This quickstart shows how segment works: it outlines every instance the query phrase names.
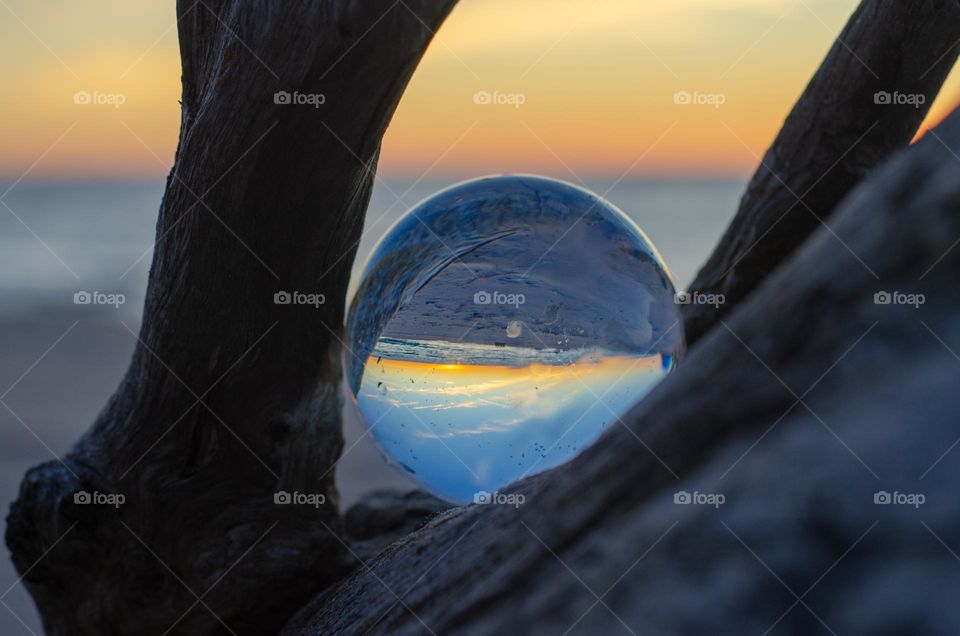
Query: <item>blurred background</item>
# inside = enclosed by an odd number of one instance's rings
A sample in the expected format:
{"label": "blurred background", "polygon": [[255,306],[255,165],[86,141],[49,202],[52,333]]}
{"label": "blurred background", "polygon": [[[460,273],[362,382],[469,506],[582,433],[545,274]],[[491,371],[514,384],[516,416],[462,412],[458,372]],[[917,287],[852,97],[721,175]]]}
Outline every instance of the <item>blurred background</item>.
{"label": "blurred background", "polygon": [[[389,225],[419,200],[454,182],[495,172],[541,173],[586,186],[618,205],[648,233],[683,288],[693,277],[735,211],[743,187],[791,107],[857,4],[855,0],[674,0],[665,4],[624,0],[462,0],[427,51],[385,138],[377,186],[368,215],[357,268]],[[27,468],[64,454],[90,423],[118,383],[133,351],[152,251],[157,210],[176,145],[179,123],[179,61],[174,0],[91,0],[87,2],[0,0],[0,52],[7,61],[0,70],[0,259],[0,506],[7,509]],[[348,408],[345,455],[337,469],[344,506],[376,486],[408,487],[402,475],[385,465]],[[41,633],[40,621],[3,548],[0,572],[0,634]],[[960,97],[960,75],[953,72],[924,127],[935,124]],[[124,294],[120,307],[74,304],[74,295],[81,291]],[[199,1],[190,11],[209,10]]]}

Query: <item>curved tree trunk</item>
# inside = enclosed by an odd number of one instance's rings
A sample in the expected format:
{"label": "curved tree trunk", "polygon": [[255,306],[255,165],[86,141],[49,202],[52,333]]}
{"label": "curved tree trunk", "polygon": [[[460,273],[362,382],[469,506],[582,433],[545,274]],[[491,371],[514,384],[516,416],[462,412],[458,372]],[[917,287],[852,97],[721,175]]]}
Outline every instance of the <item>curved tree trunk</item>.
{"label": "curved tree trunk", "polygon": [[[339,527],[333,465],[341,450],[338,340],[348,279],[362,227],[383,132],[419,59],[454,0],[409,0],[391,5],[375,2],[286,2],[235,0],[197,3],[181,0],[178,5],[183,72],[182,129],[175,168],[169,176],[157,227],[157,239],[138,347],[122,384],[96,422],[65,459],[30,470],[11,513],[6,537],[50,634],[162,634],[274,634],[297,607],[341,575],[343,547],[331,531]],[[312,493],[325,500],[319,507],[274,505],[277,491]],[[120,507],[74,504],[75,492],[122,494],[126,502]],[[275,304],[275,293],[324,294],[323,305]]]}

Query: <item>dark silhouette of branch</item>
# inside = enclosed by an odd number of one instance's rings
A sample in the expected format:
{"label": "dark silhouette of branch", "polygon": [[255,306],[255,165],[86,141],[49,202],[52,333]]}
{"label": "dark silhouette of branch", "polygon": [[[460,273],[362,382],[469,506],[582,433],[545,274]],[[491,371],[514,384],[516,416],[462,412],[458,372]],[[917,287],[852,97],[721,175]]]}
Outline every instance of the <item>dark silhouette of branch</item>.
{"label": "dark silhouette of branch", "polygon": [[[416,64],[455,0],[403,0],[399,3],[241,0],[180,0],[178,7],[183,74],[182,127],[176,161],[164,194],[139,343],[124,381],[92,427],[63,462],[51,462],[28,472],[9,519],[7,538],[15,562],[39,608],[48,634],[218,634],[271,634],[314,593],[342,575],[343,549],[332,468],[341,450],[338,331],[342,324],[347,283],[371,190],[382,135]],[[118,508],[74,502],[75,492],[123,494],[126,502]],[[312,493],[323,505],[275,505],[274,492]],[[312,294],[312,304],[276,304],[276,293]]]}
{"label": "dark silhouette of branch", "polygon": [[852,16],[787,118],[777,138],[763,158],[744,195],[734,219],[689,289],[708,294],[724,294],[726,302],[717,309],[708,304],[692,304],[684,308],[687,339],[692,345],[730,311],[817,229],[826,223],[835,207],[864,175],[911,141],[960,52],[960,3],[941,0],[863,0]]}

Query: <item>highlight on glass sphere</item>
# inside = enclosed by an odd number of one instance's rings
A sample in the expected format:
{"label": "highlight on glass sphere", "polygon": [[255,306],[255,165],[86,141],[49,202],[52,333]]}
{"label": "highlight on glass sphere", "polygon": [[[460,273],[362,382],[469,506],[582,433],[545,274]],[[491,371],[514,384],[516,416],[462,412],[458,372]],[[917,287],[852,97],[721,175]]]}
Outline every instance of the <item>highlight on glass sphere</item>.
{"label": "highlight on glass sphere", "polygon": [[682,324],[669,271],[649,239],[623,212],[596,195],[563,181],[533,176],[495,176],[468,181],[439,192],[406,213],[381,240],[366,263],[348,316],[346,365],[349,387],[366,427],[387,460],[406,471],[425,490],[456,503],[483,502],[488,494],[520,479],[566,462],[593,442],[673,368],[685,349]]}

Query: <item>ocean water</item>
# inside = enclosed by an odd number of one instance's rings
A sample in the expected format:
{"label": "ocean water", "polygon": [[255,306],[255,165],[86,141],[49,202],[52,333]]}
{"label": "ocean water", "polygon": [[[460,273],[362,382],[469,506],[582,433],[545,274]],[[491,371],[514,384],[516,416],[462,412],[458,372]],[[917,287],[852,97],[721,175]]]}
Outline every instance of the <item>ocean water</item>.
{"label": "ocean water", "polygon": [[[10,410],[0,407],[0,506],[9,507],[25,469],[65,453],[98,413],[119,382],[136,342],[129,330],[138,330],[163,183],[68,183],[20,182],[0,198],[0,270],[0,394]],[[744,185],[739,181],[591,181],[585,185],[614,203],[643,228],[662,255],[678,288],[686,287],[732,217]],[[375,487],[412,487],[402,471],[388,467],[349,408],[345,414],[346,453],[338,466],[338,483],[346,505]],[[411,206],[456,180],[413,184],[388,180],[375,188],[355,268],[355,273],[381,234]],[[39,619],[8,558],[0,559],[0,593],[10,610],[0,608],[0,634],[41,633]],[[124,295],[120,305],[75,305],[74,296],[81,292]],[[594,377],[601,381],[609,367],[598,365]],[[537,370],[534,360],[525,373]],[[1,194],[13,184],[0,185]],[[517,377],[521,386],[530,378]],[[608,359],[610,369],[620,363]]]}
{"label": "ocean water", "polygon": [[[77,290],[101,290],[125,294],[127,317],[139,317],[155,236],[156,217],[163,188],[163,183],[61,183],[21,182],[1,198],[4,205],[0,205],[0,314],[24,313],[40,307],[71,306]],[[585,186],[609,199],[643,228],[664,257],[679,288],[689,283],[734,213],[744,184],[739,181],[591,181]],[[377,182],[354,267],[355,274],[380,236],[410,207],[458,179],[412,184],[394,181]],[[0,194],[11,186],[0,183]],[[202,213],[201,207],[190,213]]]}

